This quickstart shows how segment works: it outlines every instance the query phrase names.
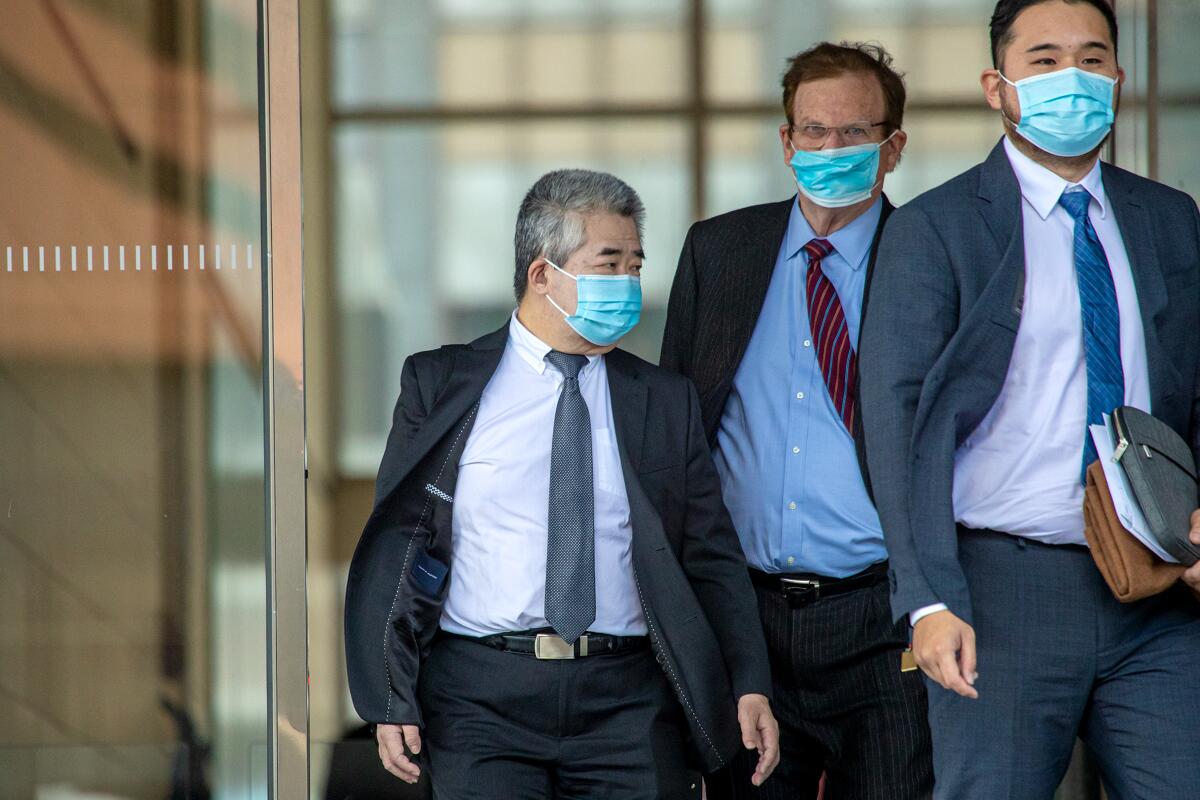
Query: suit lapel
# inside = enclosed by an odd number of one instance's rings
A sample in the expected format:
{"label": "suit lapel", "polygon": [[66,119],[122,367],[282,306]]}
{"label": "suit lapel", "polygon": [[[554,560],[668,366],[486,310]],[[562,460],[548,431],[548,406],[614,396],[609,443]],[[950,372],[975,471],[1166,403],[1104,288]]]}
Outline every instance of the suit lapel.
{"label": "suit lapel", "polygon": [[615,350],[604,356],[617,440],[623,463],[628,463],[633,474],[625,474],[626,484],[637,480],[637,473],[640,466],[645,427],[647,403],[647,386],[636,373],[633,360],[622,351]]}
{"label": "suit lapel", "polygon": [[1102,177],[1111,208],[1116,218],[1133,276],[1144,333],[1152,394],[1161,397],[1171,394],[1176,387],[1170,370],[1166,368],[1169,363],[1158,334],[1159,319],[1167,307],[1167,292],[1152,233],[1148,210],[1140,204],[1130,185],[1122,179],[1121,173],[1102,162]]}
{"label": "suit lapel", "polygon": [[992,310],[991,319],[1016,334],[1023,307],[1025,279],[1025,260],[1020,188],[1008,159],[1001,138],[981,168],[978,194],[979,212],[992,235],[1001,254],[997,271],[990,279],[986,290]]}
{"label": "suit lapel", "polygon": [[473,342],[465,348],[455,351],[449,377],[427,418],[408,445],[404,447],[389,470],[389,481],[378,494],[378,500],[383,500],[400,485],[412,470],[465,415],[480,398],[487,383],[496,370],[508,339],[508,323],[504,327]]}
{"label": "suit lapel", "polygon": [[723,336],[726,346],[722,348],[726,356],[720,373],[730,379],[740,363],[747,348],[763,306],[795,199],[771,205],[760,223],[743,229],[741,245],[730,250],[730,259],[722,268],[722,288],[717,296],[726,298],[730,312],[721,316],[728,324]]}

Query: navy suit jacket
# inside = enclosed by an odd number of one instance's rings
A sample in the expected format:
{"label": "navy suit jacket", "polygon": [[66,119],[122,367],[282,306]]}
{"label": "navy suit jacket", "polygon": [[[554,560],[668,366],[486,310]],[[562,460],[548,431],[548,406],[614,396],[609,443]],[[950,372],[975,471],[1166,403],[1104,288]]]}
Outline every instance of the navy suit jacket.
{"label": "navy suit jacket", "polygon": [[[897,618],[925,605],[942,602],[969,624],[972,619],[971,598],[958,558],[952,492],[955,451],[988,413],[1004,384],[1021,315],[1026,275],[1020,189],[1001,142],[984,162],[894,211],[883,232],[873,279],[871,313],[865,318],[860,344],[862,413],[872,482],[890,556],[892,607]],[[1153,413],[1187,439],[1200,458],[1200,214],[1189,195],[1104,163],[1101,177],[1129,256],[1144,328]]]}

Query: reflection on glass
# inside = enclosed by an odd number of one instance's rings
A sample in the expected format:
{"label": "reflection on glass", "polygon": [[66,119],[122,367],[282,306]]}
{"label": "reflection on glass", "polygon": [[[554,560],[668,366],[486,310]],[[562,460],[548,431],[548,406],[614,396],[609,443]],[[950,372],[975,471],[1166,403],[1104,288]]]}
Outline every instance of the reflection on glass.
{"label": "reflection on glass", "polygon": [[258,3],[253,0],[187,0],[170,4],[47,2],[6,4],[0,34],[0,227],[0,652],[0,797],[78,798],[247,797],[265,795],[267,723],[261,280],[257,42]]}

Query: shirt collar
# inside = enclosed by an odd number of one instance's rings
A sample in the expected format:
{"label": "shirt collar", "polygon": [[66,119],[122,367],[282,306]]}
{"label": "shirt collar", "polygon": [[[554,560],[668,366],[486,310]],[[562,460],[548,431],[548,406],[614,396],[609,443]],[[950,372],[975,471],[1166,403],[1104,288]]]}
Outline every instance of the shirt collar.
{"label": "shirt collar", "polygon": [[1064,191],[1080,187],[1086,190],[1097,204],[1101,220],[1107,217],[1107,200],[1103,185],[1099,158],[1092,168],[1078,184],[1073,184],[1033,160],[1016,148],[1007,135],[1004,140],[1004,147],[1017,179],[1022,196],[1044,221],[1054,210]]}
{"label": "shirt collar", "polygon": [[[509,332],[509,346],[513,348],[519,357],[540,375],[544,373],[548,366],[544,356],[553,349],[531,332],[522,324],[518,318],[516,309],[510,317]],[[581,373],[588,371],[601,356],[589,355],[588,360]]]}
{"label": "shirt collar", "polygon": [[785,241],[785,253],[789,259],[794,258],[809,241],[815,238],[824,238],[831,243],[835,250],[850,267],[856,271],[862,267],[874,238],[882,211],[882,198],[878,198],[868,209],[842,228],[825,237],[818,237],[800,209],[798,195],[791,209]]}

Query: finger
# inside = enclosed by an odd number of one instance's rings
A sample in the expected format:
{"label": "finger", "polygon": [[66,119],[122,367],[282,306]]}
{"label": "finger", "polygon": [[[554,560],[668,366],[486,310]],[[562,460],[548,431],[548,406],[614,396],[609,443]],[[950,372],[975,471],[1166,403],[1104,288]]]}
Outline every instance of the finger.
{"label": "finger", "polygon": [[421,773],[419,767],[408,758],[404,751],[404,744],[400,731],[392,730],[385,736],[381,737],[382,744],[386,749],[389,762],[396,769],[393,773],[411,783],[415,783]]}
{"label": "finger", "polygon": [[966,682],[973,687],[978,677],[977,668],[977,654],[973,632],[968,630],[963,633],[959,656],[959,669]]}
{"label": "finger", "polygon": [[763,750],[760,756],[752,782],[757,786],[761,785],[772,773],[779,761],[780,752],[779,745],[779,731],[776,723],[770,722],[762,731]]}
{"label": "finger", "polygon": [[1186,570],[1182,577],[1187,584],[1194,589],[1200,589],[1200,562],[1198,562]]}
{"label": "finger", "polygon": [[761,741],[758,729],[757,714],[747,711],[739,711],[739,723],[741,730],[743,746],[747,749],[752,749],[761,750]]}
{"label": "finger", "polygon": [[407,746],[410,752],[414,754],[419,754],[421,750],[421,739],[418,726],[413,725],[404,725],[402,728],[404,742]]}
{"label": "finger", "polygon": [[956,653],[952,652],[947,652],[940,655],[938,661],[944,687],[964,697],[977,698],[977,691],[965,681],[959,669]]}
{"label": "finger", "polygon": [[942,678],[937,659],[921,653],[917,658],[918,665],[925,674],[937,684],[945,688],[945,684]]}
{"label": "finger", "polygon": [[391,747],[381,736],[379,744],[379,754],[381,762],[386,771],[410,784],[416,783],[419,777],[419,770],[399,751]]}
{"label": "finger", "polygon": [[1194,544],[1200,544],[1200,509],[1198,509],[1191,514],[1190,523],[1191,521],[1191,528],[1189,534],[1190,541]]}

